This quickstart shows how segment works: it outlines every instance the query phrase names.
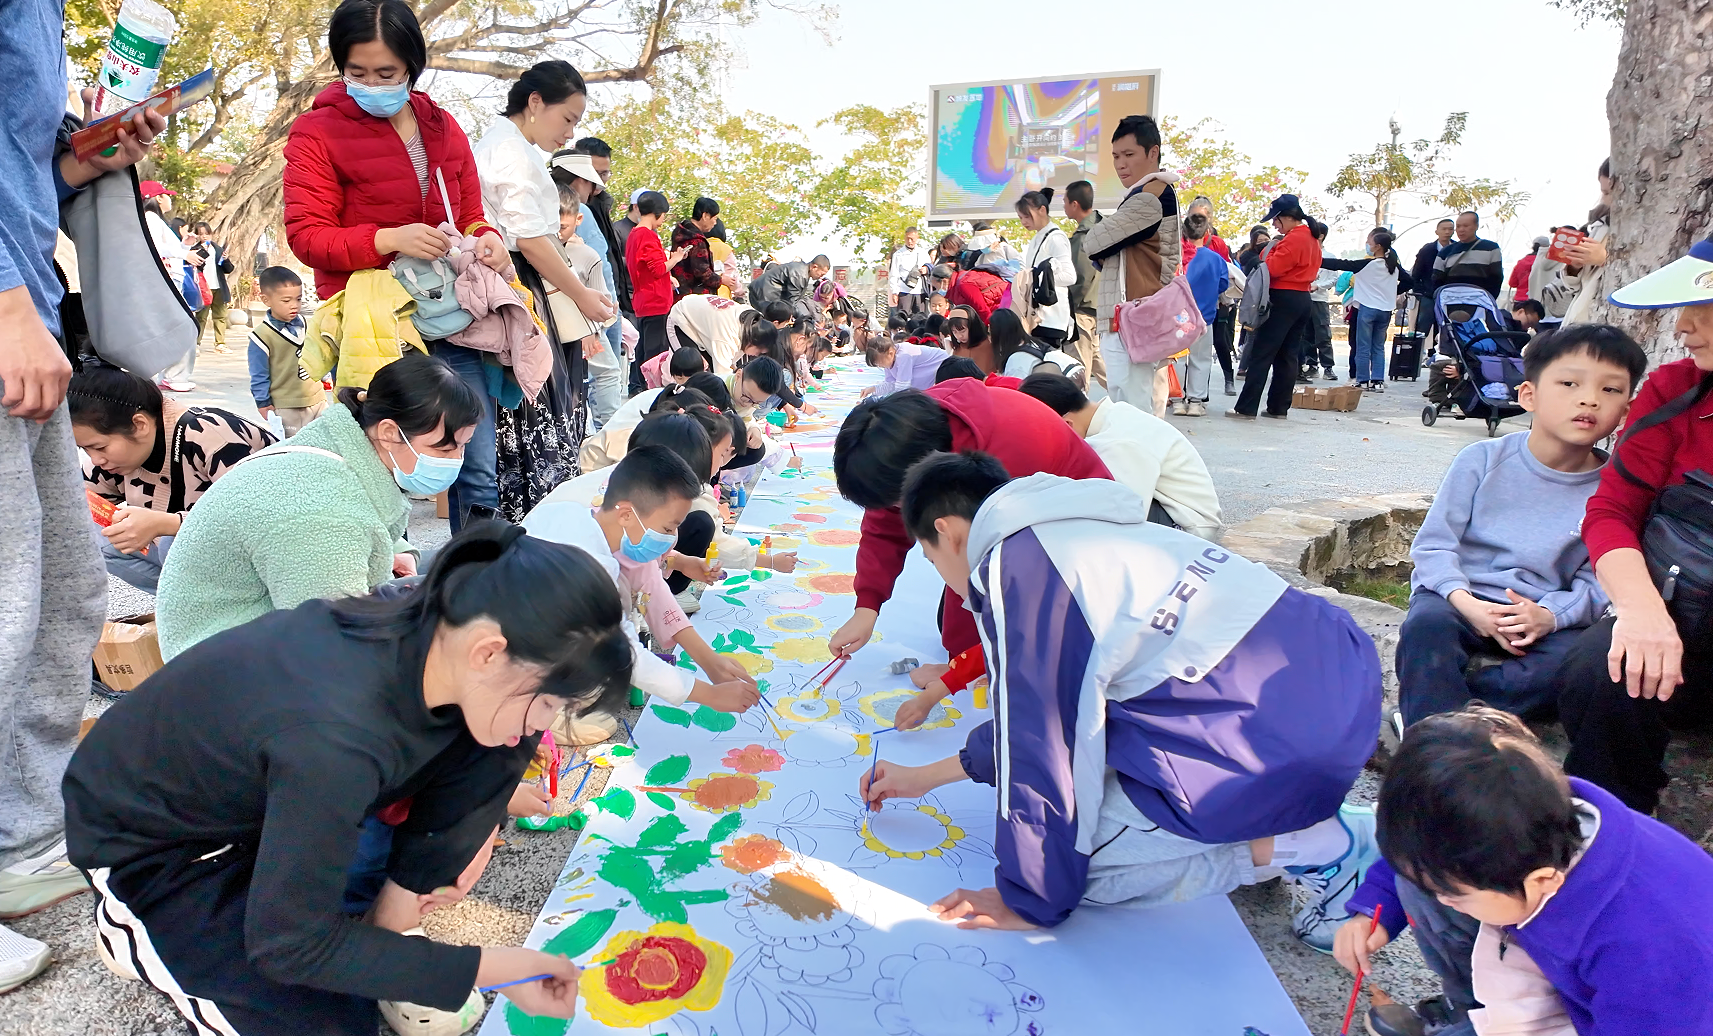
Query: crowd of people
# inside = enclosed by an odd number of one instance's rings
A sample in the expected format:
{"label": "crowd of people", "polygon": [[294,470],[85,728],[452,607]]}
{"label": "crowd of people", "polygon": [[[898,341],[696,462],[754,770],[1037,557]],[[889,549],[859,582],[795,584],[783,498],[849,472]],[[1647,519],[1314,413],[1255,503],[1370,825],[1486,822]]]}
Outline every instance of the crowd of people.
{"label": "crowd of people", "polygon": [[[590,103],[584,78],[564,60],[524,68],[475,143],[417,84],[429,47],[403,0],[342,0],[327,24],[336,79],[294,123],[284,154],[286,244],[312,271],[313,289],[285,266],[254,271],[264,308],[245,346],[256,416],[181,404],[197,350],[162,371],[128,371],[64,316],[50,221],[0,259],[0,516],[16,559],[0,582],[0,707],[13,734],[0,758],[0,917],[18,917],[92,890],[98,955],[117,974],[165,993],[195,1033],[373,1033],[377,1012],[399,1031],[467,1031],[494,985],[529,1015],[572,1016],[579,969],[550,952],[442,944],[423,935],[422,917],[465,897],[487,867],[498,825],[547,805],[526,774],[548,735],[577,746],[610,737],[634,692],[739,713],[762,700],[754,678],[695,631],[700,590],[738,570],[794,571],[797,556],[733,533],[735,510],[760,473],[801,462],[775,436],[815,409],[808,390],[846,353],[883,372],[840,426],[832,458],[839,493],[864,510],[852,615],[827,642],[843,658],[867,645],[911,549],[918,544],[946,583],[935,613],[947,661],[919,667],[900,730],[985,674],[996,709],[957,755],[919,767],[878,760],[856,789],[871,807],[967,778],[997,789],[994,886],[951,891],[930,909],[965,928],[1051,928],[1079,909],[1172,902],[1278,879],[1305,890],[1293,933],[1355,971],[1408,924],[1445,993],[1424,1004],[1373,1007],[1373,1033],[1700,1031],[1713,1027],[1712,949],[1695,926],[1659,923],[1713,910],[1713,860],[1655,819],[1672,727],[1705,718],[1713,693],[1705,491],[1713,463],[1713,241],[1610,296],[1617,306],[1673,308],[1688,358],[1655,368],[1623,331],[1584,319],[1601,285],[1612,168],[1601,167],[1602,206],[1553,259],[1545,242],[1508,276],[1473,212],[1447,220],[1407,271],[1380,227],[1354,261],[1325,254],[1326,227],[1284,194],[1235,256],[1215,230],[1210,198],[1180,205],[1152,118],[1126,116],[1108,141],[1125,199],[1103,216],[1088,180],[1066,186],[1058,224],[1051,187],[1017,197],[1021,249],[984,222],[928,246],[913,227],[887,262],[884,321],[832,279],[828,257],[767,264],[745,283],[715,200],[633,191],[620,218],[607,184],[622,153],[576,131]],[[1470,446],[1455,458],[1413,547],[1412,597],[1398,647],[1401,737],[1375,809],[1347,801],[1382,726],[1380,657],[1349,613],[1218,545],[1223,513],[1208,465],[1167,415],[1205,416],[1217,356],[1235,419],[1286,418],[1299,381],[1333,374],[1329,299],[1350,296],[1351,381],[1379,392],[1400,297],[1460,285],[1500,297],[1508,279],[1516,320],[1538,332],[1520,355],[1515,398],[1531,428]],[[44,212],[144,159],[165,120],[138,115],[112,153],[80,163],[67,149],[61,19],[44,9],[0,42],[0,72],[17,85],[0,192],[17,212]],[[236,269],[206,223],[172,227],[168,192],[144,188],[146,242],[187,322],[223,337]],[[105,598],[106,572],[153,594],[164,666],[79,736]],[[52,948],[0,926],[0,993],[46,969]],[[409,541],[410,498],[447,494],[453,538],[433,552]],[[1557,714],[1572,744],[1561,766],[1521,721]]]}

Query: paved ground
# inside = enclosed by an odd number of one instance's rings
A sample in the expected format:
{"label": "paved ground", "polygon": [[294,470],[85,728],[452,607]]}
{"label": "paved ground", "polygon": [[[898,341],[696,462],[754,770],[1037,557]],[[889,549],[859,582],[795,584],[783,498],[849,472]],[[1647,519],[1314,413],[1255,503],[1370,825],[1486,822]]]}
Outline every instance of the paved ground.
{"label": "paved ground", "polygon": [[[1445,421],[1430,430],[1420,425],[1421,383],[1390,382],[1387,393],[1367,396],[1352,414],[1294,411],[1289,421],[1236,422],[1221,416],[1233,399],[1216,394],[1207,419],[1173,418],[1203,453],[1220,489],[1228,523],[1244,520],[1275,504],[1318,497],[1432,490],[1455,451],[1486,433],[1480,423]],[[165,998],[112,976],[93,955],[88,897],[80,897],[13,924],[20,932],[50,942],[59,961],[48,973],[0,1001],[0,1034],[7,1036],[150,1036],[183,1031]],[[575,840],[569,833],[513,833],[467,901],[430,917],[430,932],[445,941],[475,944],[515,944],[524,938]],[[1290,895],[1275,882],[1235,893],[1237,907],[1316,1036],[1336,1033],[1350,988],[1348,976],[1328,959],[1305,949],[1290,934]],[[185,402],[220,406],[251,414],[241,337],[229,353],[220,355],[205,347],[196,375],[199,389],[181,397]],[[1375,980],[1395,998],[1408,1002],[1436,991],[1408,935],[1381,955]],[[427,502],[416,503],[411,539],[428,547],[444,541],[448,531]],[[114,580],[110,615],[149,611],[150,598]],[[1374,782],[1366,776],[1355,796],[1372,802]],[[585,790],[584,800],[598,793],[604,773]],[[569,788],[557,806],[560,813],[570,809]]]}

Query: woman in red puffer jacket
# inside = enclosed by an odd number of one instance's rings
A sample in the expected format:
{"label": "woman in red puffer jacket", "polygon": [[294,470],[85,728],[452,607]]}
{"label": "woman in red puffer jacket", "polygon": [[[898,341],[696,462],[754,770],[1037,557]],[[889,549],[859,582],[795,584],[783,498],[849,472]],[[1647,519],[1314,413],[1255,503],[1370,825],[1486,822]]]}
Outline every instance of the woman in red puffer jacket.
{"label": "woman in red puffer jacket", "polygon": [[[478,173],[468,139],[451,115],[412,87],[427,64],[427,47],[414,13],[404,0],[343,0],[329,20],[329,53],[344,78],[323,90],[292,126],[284,154],[284,219],[287,241],[293,252],[314,270],[317,295],[324,300],[344,288],[350,273],[387,267],[399,254],[429,260],[447,255],[451,242],[437,227],[445,222],[478,239],[480,261],[499,271],[512,263],[500,233],[486,222]],[[462,468],[449,493],[454,533],[474,505],[498,505],[495,465],[495,403],[488,394],[481,354],[451,343],[430,341],[428,351],[444,360],[487,401],[487,412],[466,449]],[[435,174],[443,178],[454,212],[446,213]]]}

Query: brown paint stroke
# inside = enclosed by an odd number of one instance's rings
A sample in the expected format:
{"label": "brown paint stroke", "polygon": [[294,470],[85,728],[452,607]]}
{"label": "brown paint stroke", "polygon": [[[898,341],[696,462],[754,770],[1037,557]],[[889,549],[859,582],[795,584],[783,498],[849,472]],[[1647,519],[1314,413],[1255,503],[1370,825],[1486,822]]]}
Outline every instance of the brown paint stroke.
{"label": "brown paint stroke", "polygon": [[756,890],[753,894],[755,900],[772,906],[796,921],[828,921],[840,907],[831,891],[810,875],[796,869],[787,869],[772,876],[764,888]]}

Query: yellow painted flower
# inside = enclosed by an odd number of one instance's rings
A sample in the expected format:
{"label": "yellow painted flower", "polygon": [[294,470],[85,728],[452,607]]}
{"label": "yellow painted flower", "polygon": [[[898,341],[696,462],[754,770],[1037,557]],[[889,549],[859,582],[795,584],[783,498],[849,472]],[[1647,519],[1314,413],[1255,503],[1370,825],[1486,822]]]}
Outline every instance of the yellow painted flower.
{"label": "yellow painted flower", "polygon": [[813,513],[831,513],[836,509],[832,506],[823,504],[813,504],[796,507],[796,510],[800,512]]}
{"label": "yellow painted flower", "polygon": [[801,545],[801,540],[789,536],[773,535],[771,538],[771,546],[774,551],[784,551],[797,549]]}
{"label": "yellow painted flower", "polygon": [[772,660],[763,655],[746,652],[738,652],[726,653],[722,652],[720,656],[734,661],[743,666],[752,677],[770,672],[774,669]]}
{"label": "yellow painted flower", "polygon": [[839,715],[842,709],[838,699],[806,693],[798,695],[780,696],[776,698],[776,712],[779,718],[792,722],[817,722],[827,720]]}
{"label": "yellow painted flower", "polygon": [[939,857],[966,837],[965,831],[953,823],[953,818],[927,802],[913,807],[903,803],[894,808],[886,808],[864,820],[860,832],[868,849],[893,859],[903,858],[918,860],[928,857]]}
{"label": "yellow painted flower", "polygon": [[595,958],[613,963],[584,969],[578,984],[588,1015],[602,1024],[617,1028],[639,1028],[665,1019],[682,1010],[706,1011],[719,1004],[733,956],[728,948],[699,936],[689,925],[662,921],[645,932],[625,931],[613,935]]}
{"label": "yellow painted flower", "polygon": [[[894,725],[899,707],[917,694],[916,690],[905,688],[878,691],[861,697],[859,701],[860,710],[885,726]],[[953,726],[962,713],[949,704],[950,699],[944,699],[931,709],[926,720],[914,729],[919,730],[946,728]]]}
{"label": "yellow painted flower", "polygon": [[802,637],[777,640],[771,647],[772,654],[783,661],[803,663],[824,663],[832,658],[826,638],[814,638]]}
{"label": "yellow painted flower", "polygon": [[680,799],[690,802],[695,808],[714,813],[724,813],[743,808],[753,808],[761,801],[769,799],[774,785],[752,774],[739,773],[731,774],[721,773],[691,780],[686,785],[688,792],[679,794]]}

